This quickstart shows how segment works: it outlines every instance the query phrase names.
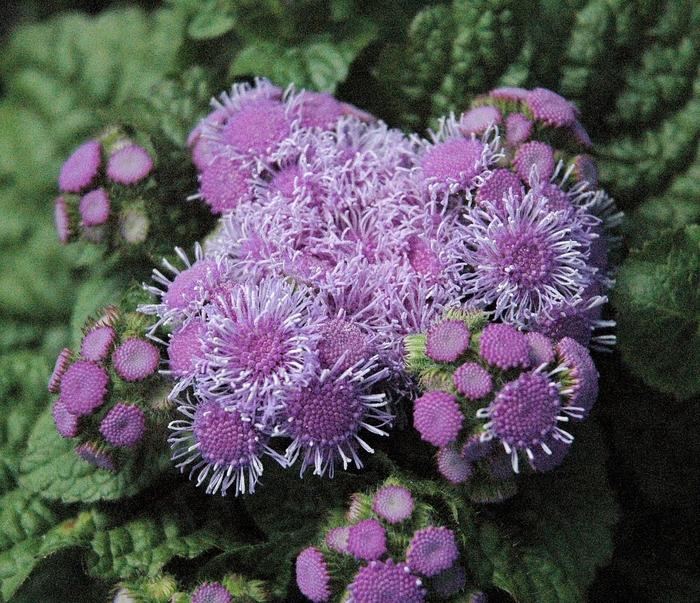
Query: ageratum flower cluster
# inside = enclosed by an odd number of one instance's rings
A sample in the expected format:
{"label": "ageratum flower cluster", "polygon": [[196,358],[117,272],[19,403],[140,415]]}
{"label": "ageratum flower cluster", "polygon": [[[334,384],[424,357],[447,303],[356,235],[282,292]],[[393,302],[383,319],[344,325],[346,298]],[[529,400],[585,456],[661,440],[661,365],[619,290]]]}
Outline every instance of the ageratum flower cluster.
{"label": "ageratum flower cluster", "polygon": [[296,561],[296,581],[301,592],[307,599],[316,603],[324,603],[338,597],[356,603],[373,603],[381,601],[398,600],[420,603],[435,598],[446,599],[466,590],[468,578],[466,570],[460,562],[459,542],[451,529],[440,525],[430,506],[415,498],[409,487],[392,477],[371,495],[356,493],[344,518],[335,520],[327,527],[320,543],[302,550]]}
{"label": "ageratum flower cluster", "polygon": [[101,469],[116,471],[121,461],[128,459],[132,450],[143,440],[149,423],[148,414],[150,409],[147,401],[140,394],[139,386],[159,379],[157,373],[160,361],[160,353],[156,346],[142,335],[145,326],[142,315],[122,312],[113,305],[101,310],[97,318],[88,320],[83,330],[84,334],[77,354],[66,347],[59,354],[48,385],[48,392],[59,395],[52,409],[56,429],[62,437],[76,440],[75,452],[87,462]]}
{"label": "ageratum flower cluster", "polygon": [[[437,467],[442,476],[453,484],[466,484],[483,474],[502,480],[519,471],[521,455],[536,472],[547,471],[559,465],[567,454],[574,437],[562,425],[584,419],[596,401],[598,390],[598,374],[587,348],[567,336],[557,342],[538,332],[524,332],[509,324],[490,322],[483,313],[452,310],[428,329],[428,333],[407,337],[408,364],[420,380],[425,393],[414,401],[413,422],[422,439],[438,448]],[[503,461],[504,453],[509,456],[510,468]]]}
{"label": "ageratum flower cluster", "polygon": [[[401,403],[419,394],[414,376],[418,374],[425,393],[414,406],[414,422],[422,437],[440,448],[438,467],[455,482],[467,481],[474,467],[463,459],[467,436],[476,436],[479,451],[498,440],[510,453],[511,463],[488,456],[491,474],[511,474],[521,451],[532,462],[571,438],[559,425],[565,418],[584,416],[596,396],[587,347],[609,345],[614,339],[600,313],[613,277],[607,258],[620,217],[612,201],[599,189],[589,141],[572,104],[548,90],[498,89],[479,99],[468,113],[443,119],[429,139],[407,135],[326,94],[279,89],[263,79],[251,85],[239,84],[213,101],[213,111],[196,126],[189,139],[200,188],[190,201],[203,201],[220,218],[218,227],[190,256],[178,247],[146,287],[154,299],[138,309],[155,318],[148,335],[168,348],[163,373],[174,381],[171,397],[179,401],[180,418],[172,422],[170,442],[176,462],[210,492],[254,492],[267,456],[286,467],[332,477],[337,468],[362,467],[364,454],[373,452],[373,439],[387,434]],[[404,337],[427,332],[423,357],[434,366],[422,372],[406,366]],[[492,323],[481,333],[463,319],[438,321],[451,307],[482,311]],[[66,164],[90,165],[95,178],[101,157],[92,150],[92,162],[71,160]],[[512,409],[532,408],[533,416],[519,417]],[[479,400],[477,408],[465,406],[467,400]],[[476,430],[476,410],[483,425]],[[481,336],[485,349],[474,348]]]}
{"label": "ageratum flower cluster", "polygon": [[59,241],[66,244],[81,237],[85,240],[96,243],[135,245],[145,242],[149,229],[149,222],[140,197],[144,190],[154,166],[153,158],[145,148],[137,144],[119,128],[109,128],[98,137],[87,141],[78,147],[62,166],[58,181],[61,193],[54,203],[54,218]]}

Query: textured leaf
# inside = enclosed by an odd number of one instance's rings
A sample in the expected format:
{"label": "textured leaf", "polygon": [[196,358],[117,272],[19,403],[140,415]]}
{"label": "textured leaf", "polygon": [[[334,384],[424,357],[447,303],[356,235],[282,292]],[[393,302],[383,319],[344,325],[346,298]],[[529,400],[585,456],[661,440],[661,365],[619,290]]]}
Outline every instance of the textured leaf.
{"label": "textured leaf", "polygon": [[155,576],[173,557],[194,558],[213,547],[215,538],[207,528],[191,528],[181,525],[182,518],[171,515],[150,515],[130,521],[122,526],[97,533],[90,544],[92,550],[89,556],[90,570],[92,574],[105,580],[114,580],[131,578],[141,575]]}
{"label": "textured leaf", "polygon": [[613,300],[617,310],[620,348],[627,363],[638,376],[651,386],[679,397],[690,397],[700,392],[700,227],[694,224],[680,231],[663,233],[647,243],[640,251],[633,252],[620,271]]}
{"label": "textured leaf", "polygon": [[519,492],[506,512],[498,517],[496,525],[489,520],[478,523],[478,534],[466,530],[466,546],[471,564],[480,569],[479,576],[509,593],[518,601],[561,602],[575,603],[586,599],[586,591],[593,581],[597,569],[608,562],[613,550],[612,529],[617,519],[617,508],[605,475],[604,446],[596,427],[588,423],[577,428],[574,448],[564,464],[554,472],[530,477],[519,484]]}
{"label": "textured leaf", "polygon": [[61,500],[65,502],[90,502],[100,500],[114,500],[135,495],[172,467],[163,442],[152,442],[139,454],[134,454],[117,473],[96,469],[78,457],[73,451],[74,443],[60,437],[53,424],[51,413],[47,410],[39,417],[30,436],[27,449],[20,466],[20,484],[29,491],[51,500]]}
{"label": "textured leaf", "polygon": [[13,594],[26,579],[40,559],[60,550],[87,542],[97,527],[104,524],[104,518],[98,513],[91,511],[80,512],[76,517],[60,522],[58,516],[36,497],[32,497],[27,491],[15,490],[0,498],[0,601],[9,600]]}
{"label": "textured leaf", "polygon": [[355,57],[372,39],[372,34],[366,34],[355,40],[335,43],[327,39],[321,38],[297,47],[286,47],[274,41],[264,41],[248,46],[238,53],[231,66],[230,74],[235,77],[247,75],[263,75],[282,87],[291,82],[300,87],[306,87],[322,91],[333,92],[338,84],[346,78],[350,64]]}

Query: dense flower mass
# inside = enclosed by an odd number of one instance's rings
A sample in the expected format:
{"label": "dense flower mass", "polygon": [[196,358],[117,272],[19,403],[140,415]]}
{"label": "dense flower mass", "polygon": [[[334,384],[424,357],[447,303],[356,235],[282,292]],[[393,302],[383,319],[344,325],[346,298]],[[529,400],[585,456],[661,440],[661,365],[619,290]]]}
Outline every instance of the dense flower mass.
{"label": "dense flower mass", "polygon": [[[437,469],[451,484],[462,486],[484,475],[508,477],[508,466],[518,472],[521,453],[534,469],[573,437],[557,423],[586,415],[597,395],[597,375],[586,346],[604,347],[613,341],[601,312],[613,276],[606,252],[615,245],[620,216],[611,200],[597,187],[597,171],[574,105],[547,89],[500,88],[477,98],[469,112],[444,118],[427,139],[407,135],[326,94],[280,89],[261,78],[251,84],[239,84],[213,101],[213,111],[194,128],[188,140],[200,188],[189,200],[201,200],[219,217],[219,225],[192,257],[179,248],[153,274],[153,283],[144,287],[154,298],[138,310],[155,317],[146,336],[134,328],[119,332],[109,321],[95,322],[86,332],[78,359],[66,351],[59,357],[49,388],[61,395],[53,410],[58,429],[67,438],[86,429],[82,417],[98,422],[86,431],[115,449],[129,448],[142,439],[145,422],[141,409],[129,400],[113,400],[121,385],[146,383],[157,370],[174,382],[168,398],[177,400],[181,417],[170,423],[173,458],[210,493],[254,492],[268,456],[281,465],[332,477],[337,469],[362,468],[364,458],[405,412],[404,401],[413,397],[413,425],[423,440],[437,447]],[[116,129],[80,146],[62,168],[54,216],[62,242],[80,234],[97,241],[110,231],[121,187],[137,190],[155,168],[157,157]],[[377,515],[390,524],[400,524],[412,507],[399,490],[389,489],[374,502]],[[331,550],[355,549],[357,526],[332,538]],[[379,546],[364,559],[380,558]],[[157,344],[166,346],[165,361]]]}

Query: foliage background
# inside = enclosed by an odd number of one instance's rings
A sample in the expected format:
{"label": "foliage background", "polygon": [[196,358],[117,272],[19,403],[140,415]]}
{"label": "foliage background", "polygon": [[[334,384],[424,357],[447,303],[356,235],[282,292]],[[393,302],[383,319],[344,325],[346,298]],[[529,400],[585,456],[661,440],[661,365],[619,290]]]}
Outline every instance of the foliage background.
{"label": "foliage background", "polygon": [[[88,517],[75,506],[37,502],[24,496],[18,478],[30,431],[48,402],[44,387],[53,359],[95,305],[109,301],[120,285],[119,276],[99,267],[96,251],[78,246],[58,247],[50,207],[60,162],[80,138],[116,115],[129,116],[129,100],[177,142],[206,107],[206,98],[238,76],[265,75],[276,81],[332,91],[398,127],[422,130],[443,112],[465,110],[474,94],[502,84],[550,87],[576,101],[595,143],[602,183],[626,211],[626,256],[614,301],[619,327],[620,351],[596,358],[604,385],[595,413],[608,450],[608,473],[621,508],[611,563],[598,574],[588,596],[591,601],[700,601],[700,579],[687,550],[696,518],[700,446],[695,427],[700,384],[700,5],[692,0],[530,0],[460,0],[426,3],[415,0],[298,0],[172,0],[168,2],[16,1],[0,7],[0,245],[3,260],[0,270],[0,493],[4,493],[0,526],[0,550],[13,553],[0,555],[0,577],[4,584],[20,571],[23,554],[39,565],[14,598],[20,601],[38,601],[50,587],[54,600],[107,600],[107,587],[84,573],[82,558],[73,548],[47,558],[52,539],[69,538],[52,527],[64,519],[88,528],[116,509],[105,501]],[[191,535],[181,539],[191,556],[198,554],[195,525]],[[86,536],[72,529],[76,544]]]}

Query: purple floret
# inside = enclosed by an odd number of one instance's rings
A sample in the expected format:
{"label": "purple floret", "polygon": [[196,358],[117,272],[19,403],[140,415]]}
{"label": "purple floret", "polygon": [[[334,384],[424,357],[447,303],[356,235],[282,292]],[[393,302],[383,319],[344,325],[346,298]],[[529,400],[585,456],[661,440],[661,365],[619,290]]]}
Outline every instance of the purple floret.
{"label": "purple floret", "polygon": [[500,211],[504,209],[506,199],[511,198],[517,203],[522,199],[522,183],[518,177],[510,170],[500,168],[493,171],[489,177],[479,189],[476,196],[476,200],[478,204],[483,205],[487,202]]}
{"label": "purple floret", "polygon": [[424,394],[414,402],[413,418],[414,426],[420,434],[422,439],[435,446],[441,447],[446,446],[456,439],[461,429],[464,417],[455,397],[449,393],[438,391],[432,391]]}
{"label": "purple floret", "polygon": [[353,603],[387,603],[398,601],[405,603],[421,603],[425,601],[426,591],[422,586],[421,580],[413,575],[406,564],[396,564],[390,559],[385,562],[374,561],[359,570],[348,589],[352,596]]}
{"label": "purple floret", "polygon": [[221,584],[217,582],[211,582],[200,585],[192,594],[191,603],[232,603],[233,598],[230,592]]}
{"label": "purple floret", "polygon": [[527,117],[520,113],[511,113],[506,120],[506,142],[512,147],[518,147],[529,139],[533,129],[533,123]]}
{"label": "purple floret", "polygon": [[160,354],[157,347],[144,339],[134,337],[128,339],[117,347],[112,356],[112,362],[115,370],[120,377],[125,380],[131,382],[142,381],[156,372],[160,359]]}
{"label": "purple floret", "polygon": [[556,350],[560,366],[565,368],[564,379],[564,387],[561,394],[567,399],[567,407],[578,408],[582,410],[580,414],[585,416],[593,406],[598,396],[598,372],[587,348],[571,338],[566,337],[557,343]]}
{"label": "purple floret", "polygon": [[477,400],[485,396],[491,392],[493,386],[491,376],[488,371],[478,364],[474,362],[467,362],[458,367],[453,374],[453,382],[458,392],[467,398],[473,400]]}
{"label": "purple floret", "polygon": [[125,185],[132,185],[137,183],[147,176],[153,168],[153,161],[149,153],[143,148],[135,144],[131,144],[113,153],[109,159],[107,167],[107,176],[114,182]]}
{"label": "purple floret", "polygon": [[314,547],[310,547],[303,550],[298,556],[296,560],[296,581],[301,593],[314,603],[323,603],[329,600],[331,595],[330,584],[330,578],[327,565],[323,555],[319,550]]}
{"label": "purple floret", "polygon": [[490,323],[483,330],[479,343],[479,352],[482,358],[489,364],[504,370],[516,368],[528,368],[530,364],[530,359],[528,343],[525,335],[511,325],[500,323]]}
{"label": "purple floret", "polygon": [[472,464],[463,457],[458,450],[448,446],[440,449],[437,455],[437,463],[440,474],[446,479],[453,484],[460,484],[468,481],[472,474],[473,470]]}
{"label": "purple floret", "polygon": [[387,549],[387,541],[386,532],[382,525],[375,519],[366,519],[354,525],[349,528],[347,548],[349,553],[358,559],[370,561],[376,560],[386,553]]}
{"label": "purple floret", "polygon": [[134,404],[130,404],[119,402],[109,411],[100,424],[100,432],[108,443],[117,447],[131,447],[137,444],[142,438],[145,432],[146,426],[146,418],[143,410]]}
{"label": "purple floret", "polygon": [[116,465],[113,459],[109,453],[101,449],[99,446],[92,442],[86,442],[76,447],[75,452],[79,457],[96,468],[102,469],[113,472],[116,471]]}
{"label": "purple floret", "polygon": [[105,369],[101,366],[90,361],[78,360],[66,370],[60,385],[60,396],[69,412],[77,416],[89,415],[102,405],[106,396],[109,377]]}
{"label": "purple floret", "polygon": [[55,363],[54,368],[48,382],[48,391],[51,393],[59,393],[61,381],[70,364],[72,352],[69,348],[63,348],[57,357]]}
{"label": "purple floret", "polygon": [[63,438],[72,438],[77,436],[79,432],[79,417],[69,412],[64,401],[60,399],[53,405],[52,412],[55,425],[58,432]]}
{"label": "purple floret", "polygon": [[426,354],[435,361],[442,362],[453,362],[466,351],[469,346],[470,338],[471,334],[467,326],[461,320],[442,320],[431,327],[427,333],[426,348]]}
{"label": "purple floret", "polygon": [[560,127],[571,126],[576,121],[576,112],[574,107],[571,103],[561,96],[550,90],[543,88],[535,88],[526,95],[526,102],[536,120],[540,121],[547,125],[555,127]]}
{"label": "purple floret", "polygon": [[519,177],[525,182],[532,185],[535,181],[533,178],[533,170],[536,172],[537,178],[546,181],[550,179],[554,173],[555,163],[553,149],[545,143],[538,141],[531,141],[520,146],[516,152],[513,161],[514,168]]}
{"label": "purple floret", "polygon": [[414,501],[410,491],[406,487],[389,485],[383,487],[378,490],[374,497],[372,505],[372,510],[380,517],[391,524],[396,524],[406,520],[411,516],[414,508]]}
{"label": "purple floret", "polygon": [[116,337],[116,334],[113,328],[109,326],[96,326],[85,334],[81,343],[81,355],[84,359],[97,362],[103,360],[107,357]]}
{"label": "purple floret", "polygon": [[82,220],[82,225],[86,227],[99,226],[106,223],[110,214],[110,199],[105,189],[101,187],[89,192],[82,197],[79,205],[79,209]]}
{"label": "purple floret", "polygon": [[408,566],[417,573],[430,577],[435,576],[441,572],[452,567],[459,555],[457,544],[454,532],[447,528],[430,526],[414,533],[408,548],[406,558]]}
{"label": "purple floret", "polygon": [[101,165],[101,144],[96,140],[89,140],[77,148],[62,166],[59,177],[59,186],[60,190],[66,192],[77,193],[89,186],[97,174]]}

